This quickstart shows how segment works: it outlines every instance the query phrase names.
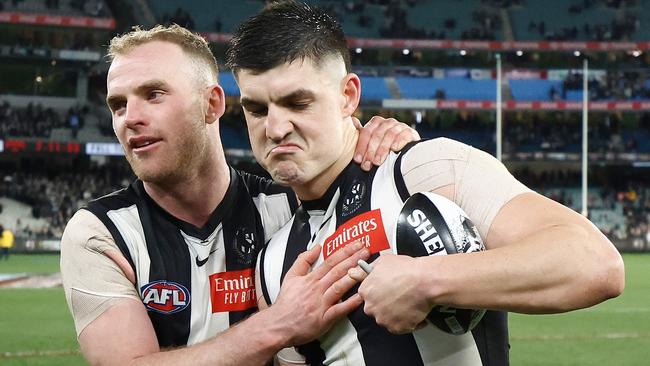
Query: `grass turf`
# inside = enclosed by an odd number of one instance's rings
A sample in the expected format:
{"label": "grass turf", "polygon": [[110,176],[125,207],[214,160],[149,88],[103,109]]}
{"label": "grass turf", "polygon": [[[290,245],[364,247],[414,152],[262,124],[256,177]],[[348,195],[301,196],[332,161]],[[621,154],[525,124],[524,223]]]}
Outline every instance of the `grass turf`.
{"label": "grass turf", "polygon": [[[626,289],[622,296],[591,308],[558,315],[532,315],[510,314],[511,366],[541,366],[624,365],[628,366],[647,365],[650,359],[650,284],[647,279],[650,272],[650,254],[630,254],[623,256],[626,263]],[[0,315],[0,365],[81,365],[86,364],[79,353],[71,318],[66,307],[62,288],[50,289],[0,289],[0,300],[3,310]],[[0,262],[0,273],[52,273],[58,271],[58,255],[14,255],[6,262]]]}
{"label": "grass turf", "polygon": [[49,274],[55,273],[59,272],[59,262],[60,256],[57,254],[41,254],[37,255],[23,254],[10,254],[9,260],[0,260],[0,274],[4,273],[8,274],[15,273]]}

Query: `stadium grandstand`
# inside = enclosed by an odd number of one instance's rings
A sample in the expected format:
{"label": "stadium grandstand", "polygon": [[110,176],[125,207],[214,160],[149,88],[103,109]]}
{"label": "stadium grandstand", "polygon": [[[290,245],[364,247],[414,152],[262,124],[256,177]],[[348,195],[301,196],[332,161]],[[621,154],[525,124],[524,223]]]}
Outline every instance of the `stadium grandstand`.
{"label": "stadium grandstand", "polygon": [[[590,166],[618,168],[629,165],[639,179],[638,206],[647,207],[649,203],[644,187],[650,156],[650,73],[640,65],[647,61],[648,35],[641,25],[649,16],[643,1],[482,1],[478,0],[340,1],[306,1],[324,7],[340,19],[350,39],[350,50],[355,70],[363,80],[361,119],[377,114],[391,116],[414,125],[423,137],[449,136],[496,154],[496,124],[497,82],[502,100],[502,158],[506,164],[540,165],[551,171],[578,171],[582,148],[583,60],[589,60],[588,79],[589,154]],[[69,169],[93,176],[121,159],[104,103],[106,68],[103,49],[112,35],[134,24],[178,23],[203,34],[210,41],[221,63],[228,38],[240,22],[263,7],[264,1],[216,2],[208,7],[204,1],[126,1],[2,0],[0,18],[0,115],[1,161],[4,175],[2,224],[18,230],[18,249],[35,236],[56,238],[69,215],[90,196],[109,192],[121,185],[97,181],[91,192],[66,190],[78,176]],[[233,162],[247,164],[252,160],[235,81],[229,70],[221,70],[220,81],[229,97],[228,111],[221,121],[223,141]],[[626,249],[650,247],[650,243],[631,245],[633,227],[648,231],[648,218],[630,218],[619,195],[612,195],[616,208],[607,213],[620,222],[618,241]],[[599,196],[601,191],[624,192],[629,188],[626,181],[601,181],[596,178],[589,181],[589,197]],[[553,182],[575,209],[582,210],[577,181]],[[44,202],[38,192],[62,191],[69,195]],[[497,80],[496,55],[502,56],[502,78]],[[33,212],[42,220],[33,220],[13,212]],[[533,189],[547,185],[544,179],[531,180]],[[53,168],[49,171],[24,171],[43,165]],[[25,205],[32,208],[26,211],[17,209]],[[126,178],[110,181],[124,183]]]}
{"label": "stadium grandstand", "polygon": [[[328,10],[340,20],[348,37],[353,69],[362,79],[362,103],[357,115],[363,123],[375,115],[394,117],[415,127],[423,138],[448,137],[473,145],[500,158],[519,180],[547,196],[585,214],[613,241],[619,250],[626,252],[650,252],[650,31],[650,0],[305,0]],[[135,25],[178,24],[204,35],[222,66],[228,41],[240,22],[260,10],[266,0],[211,1],[187,0],[0,0],[0,225],[15,232],[14,253],[58,252],[61,233],[71,215],[89,200],[125,186],[134,179],[112,130],[111,117],[106,107],[106,46],[111,38]],[[220,83],[228,96],[226,113],[220,120],[221,137],[230,163],[258,174],[266,174],[254,161],[238,96],[239,90],[230,69],[220,70]]]}

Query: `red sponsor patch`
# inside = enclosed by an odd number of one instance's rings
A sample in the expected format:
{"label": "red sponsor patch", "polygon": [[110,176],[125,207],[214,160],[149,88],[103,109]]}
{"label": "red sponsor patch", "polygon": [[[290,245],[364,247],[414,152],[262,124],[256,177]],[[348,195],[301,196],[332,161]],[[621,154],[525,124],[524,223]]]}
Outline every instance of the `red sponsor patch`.
{"label": "red sponsor patch", "polygon": [[254,279],[254,268],[243,270],[217,273],[210,276],[212,312],[243,311],[257,306]]}
{"label": "red sponsor patch", "polygon": [[325,241],[323,245],[323,256],[325,260],[334,253],[349,244],[357,240],[361,240],[371,252],[373,254],[381,251],[390,248],[379,209],[376,209],[356,216],[346,222],[342,225],[330,236]]}

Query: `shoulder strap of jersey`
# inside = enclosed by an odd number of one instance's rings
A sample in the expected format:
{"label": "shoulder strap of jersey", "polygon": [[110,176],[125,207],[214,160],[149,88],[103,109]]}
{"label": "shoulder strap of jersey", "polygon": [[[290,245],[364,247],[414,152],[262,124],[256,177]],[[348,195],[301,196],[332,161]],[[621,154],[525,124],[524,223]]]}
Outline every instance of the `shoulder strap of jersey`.
{"label": "shoulder strap of jersey", "polygon": [[290,187],[280,185],[274,182],[273,180],[255,175],[232,168],[234,175],[235,171],[241,178],[243,180],[244,184],[252,197],[256,197],[262,193],[267,195],[280,194],[285,194],[292,213],[294,213],[298,207],[299,204],[296,195]]}
{"label": "shoulder strap of jersey", "polygon": [[410,193],[408,190],[404,181],[403,174],[401,169],[402,159],[407,152],[414,146],[419,143],[426,140],[421,140],[419,141],[413,141],[404,146],[404,148],[400,151],[393,168],[394,170],[394,180],[396,188],[403,202],[410,197]]}
{"label": "shoulder strap of jersey", "polygon": [[96,216],[107,227],[117,246],[129,263],[137,277],[137,271],[127,245],[119,230],[113,221],[108,217],[107,213],[111,210],[117,208],[112,206],[124,206],[127,197],[134,193],[130,191],[130,187],[103,197],[99,199],[93,200],[87,203],[87,205],[81,208],[90,212]]}

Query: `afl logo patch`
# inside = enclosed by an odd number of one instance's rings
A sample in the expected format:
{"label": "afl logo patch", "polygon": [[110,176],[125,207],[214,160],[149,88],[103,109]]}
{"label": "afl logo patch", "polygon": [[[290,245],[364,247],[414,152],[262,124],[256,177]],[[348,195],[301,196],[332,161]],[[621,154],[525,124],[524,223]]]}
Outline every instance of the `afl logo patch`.
{"label": "afl logo patch", "polygon": [[344,217],[352,214],[358,210],[361,206],[366,193],[366,189],[365,182],[356,180],[350,187],[348,191],[343,198],[342,209],[341,213]]}
{"label": "afl logo patch", "polygon": [[234,243],[235,250],[238,256],[241,260],[242,264],[250,264],[256,259],[258,251],[258,247],[255,235],[250,229],[244,227],[240,228],[236,231]]}
{"label": "afl logo patch", "polygon": [[148,310],[164,314],[171,314],[179,312],[185,309],[190,303],[190,294],[187,288],[179,283],[162,280],[147,283],[141,288],[142,300]]}

